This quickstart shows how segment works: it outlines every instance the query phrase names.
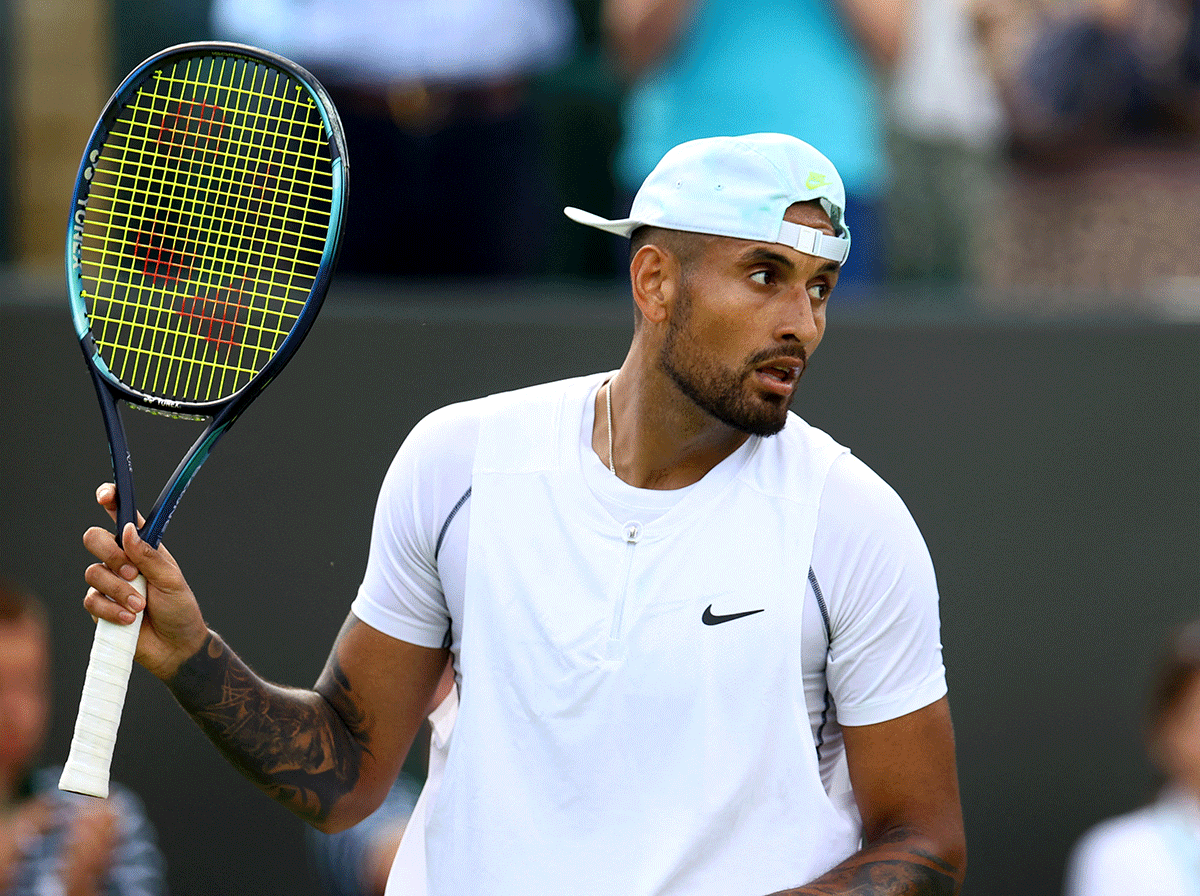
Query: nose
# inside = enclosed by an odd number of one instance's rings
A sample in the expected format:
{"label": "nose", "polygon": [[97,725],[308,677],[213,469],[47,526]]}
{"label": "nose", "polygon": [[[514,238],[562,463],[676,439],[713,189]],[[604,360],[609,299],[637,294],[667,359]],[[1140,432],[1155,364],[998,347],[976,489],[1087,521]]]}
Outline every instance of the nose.
{"label": "nose", "polygon": [[821,326],[813,306],[813,302],[806,289],[797,289],[795,295],[789,297],[785,303],[780,319],[777,324],[775,335],[776,339],[783,342],[797,342],[806,347],[815,342],[821,336]]}

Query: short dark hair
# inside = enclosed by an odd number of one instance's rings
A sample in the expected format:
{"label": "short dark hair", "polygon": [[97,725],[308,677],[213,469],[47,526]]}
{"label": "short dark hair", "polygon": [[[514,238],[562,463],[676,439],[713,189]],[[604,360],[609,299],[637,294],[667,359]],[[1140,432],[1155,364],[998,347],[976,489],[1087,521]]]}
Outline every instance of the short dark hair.
{"label": "short dark hair", "polygon": [[662,247],[680,259],[685,275],[689,267],[697,260],[701,251],[711,238],[704,234],[676,230],[649,225],[643,225],[634,230],[630,237],[630,262],[642,247],[653,244]]}
{"label": "short dark hair", "polygon": [[1200,618],[1177,629],[1168,644],[1160,661],[1158,673],[1151,691],[1147,717],[1147,726],[1151,733],[1157,732],[1177,708],[1200,673]]}
{"label": "short dark hair", "polygon": [[7,579],[0,578],[0,624],[10,624],[19,622],[25,619],[30,619],[45,627],[47,620],[46,608],[40,598],[29,588]]}

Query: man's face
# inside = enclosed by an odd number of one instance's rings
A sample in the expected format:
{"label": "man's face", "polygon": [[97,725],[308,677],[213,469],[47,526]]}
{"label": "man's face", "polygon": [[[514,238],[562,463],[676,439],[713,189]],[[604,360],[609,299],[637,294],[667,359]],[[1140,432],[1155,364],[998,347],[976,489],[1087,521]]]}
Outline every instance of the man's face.
{"label": "man's face", "polygon": [[[704,411],[734,429],[753,435],[772,435],[782,430],[801,375],[824,333],[826,301],[838,277],[838,264],[778,244],[712,237],[682,281],[660,352],[661,365],[680,390]],[[834,234],[834,230],[826,213],[817,203],[800,203],[790,207],[784,219]]]}
{"label": "man's face", "polygon": [[48,649],[43,628],[30,618],[12,622],[0,622],[0,773],[10,775],[20,772],[35,758],[42,744],[48,722],[50,706],[48,672]]}
{"label": "man's face", "polygon": [[1200,674],[1194,674],[1187,688],[1158,730],[1159,761],[1175,782],[1187,788],[1194,794],[1200,796]]}

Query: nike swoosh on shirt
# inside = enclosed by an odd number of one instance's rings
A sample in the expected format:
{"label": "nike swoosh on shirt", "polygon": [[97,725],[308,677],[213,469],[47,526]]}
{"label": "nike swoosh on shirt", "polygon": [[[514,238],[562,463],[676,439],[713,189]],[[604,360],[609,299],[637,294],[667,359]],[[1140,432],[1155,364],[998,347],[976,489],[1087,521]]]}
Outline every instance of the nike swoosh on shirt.
{"label": "nike swoosh on shirt", "polygon": [[704,611],[702,615],[702,622],[707,625],[716,625],[759,613],[763,612],[765,608],[737,613],[724,615],[717,615],[712,613],[712,605],[710,604]]}

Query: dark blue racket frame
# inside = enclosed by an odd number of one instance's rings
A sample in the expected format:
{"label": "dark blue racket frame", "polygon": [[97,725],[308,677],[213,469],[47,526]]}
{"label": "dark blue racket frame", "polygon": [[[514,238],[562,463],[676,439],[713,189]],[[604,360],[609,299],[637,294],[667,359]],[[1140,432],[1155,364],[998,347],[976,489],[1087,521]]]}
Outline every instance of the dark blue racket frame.
{"label": "dark blue racket frame", "polygon": [[[118,533],[130,522],[136,522],[136,506],[131,458],[118,402],[122,400],[144,409],[168,415],[212,420],[179,464],[146,517],[138,534],[147,542],[156,547],[182,495],[216,443],[291,358],[307,334],[323,302],[337,258],[348,193],[348,164],[344,134],[338,114],[327,92],[309,72],[282,56],[254,47],[229,42],[195,42],[172,46],[148,58],[123,81],[109,100],[86,145],[73,194],[66,250],[66,268],[73,321],[100,403],[108,440],[118,499]],[[237,392],[216,402],[181,402],[135,390],[117,378],[98,354],[92,338],[83,292],[80,233],[85,220],[91,168],[123,106],[155,72],[186,58],[229,56],[282,70],[303,85],[314,99],[329,136],[333,178],[331,213],[322,258],[307,302],[277,352],[251,380]]]}

